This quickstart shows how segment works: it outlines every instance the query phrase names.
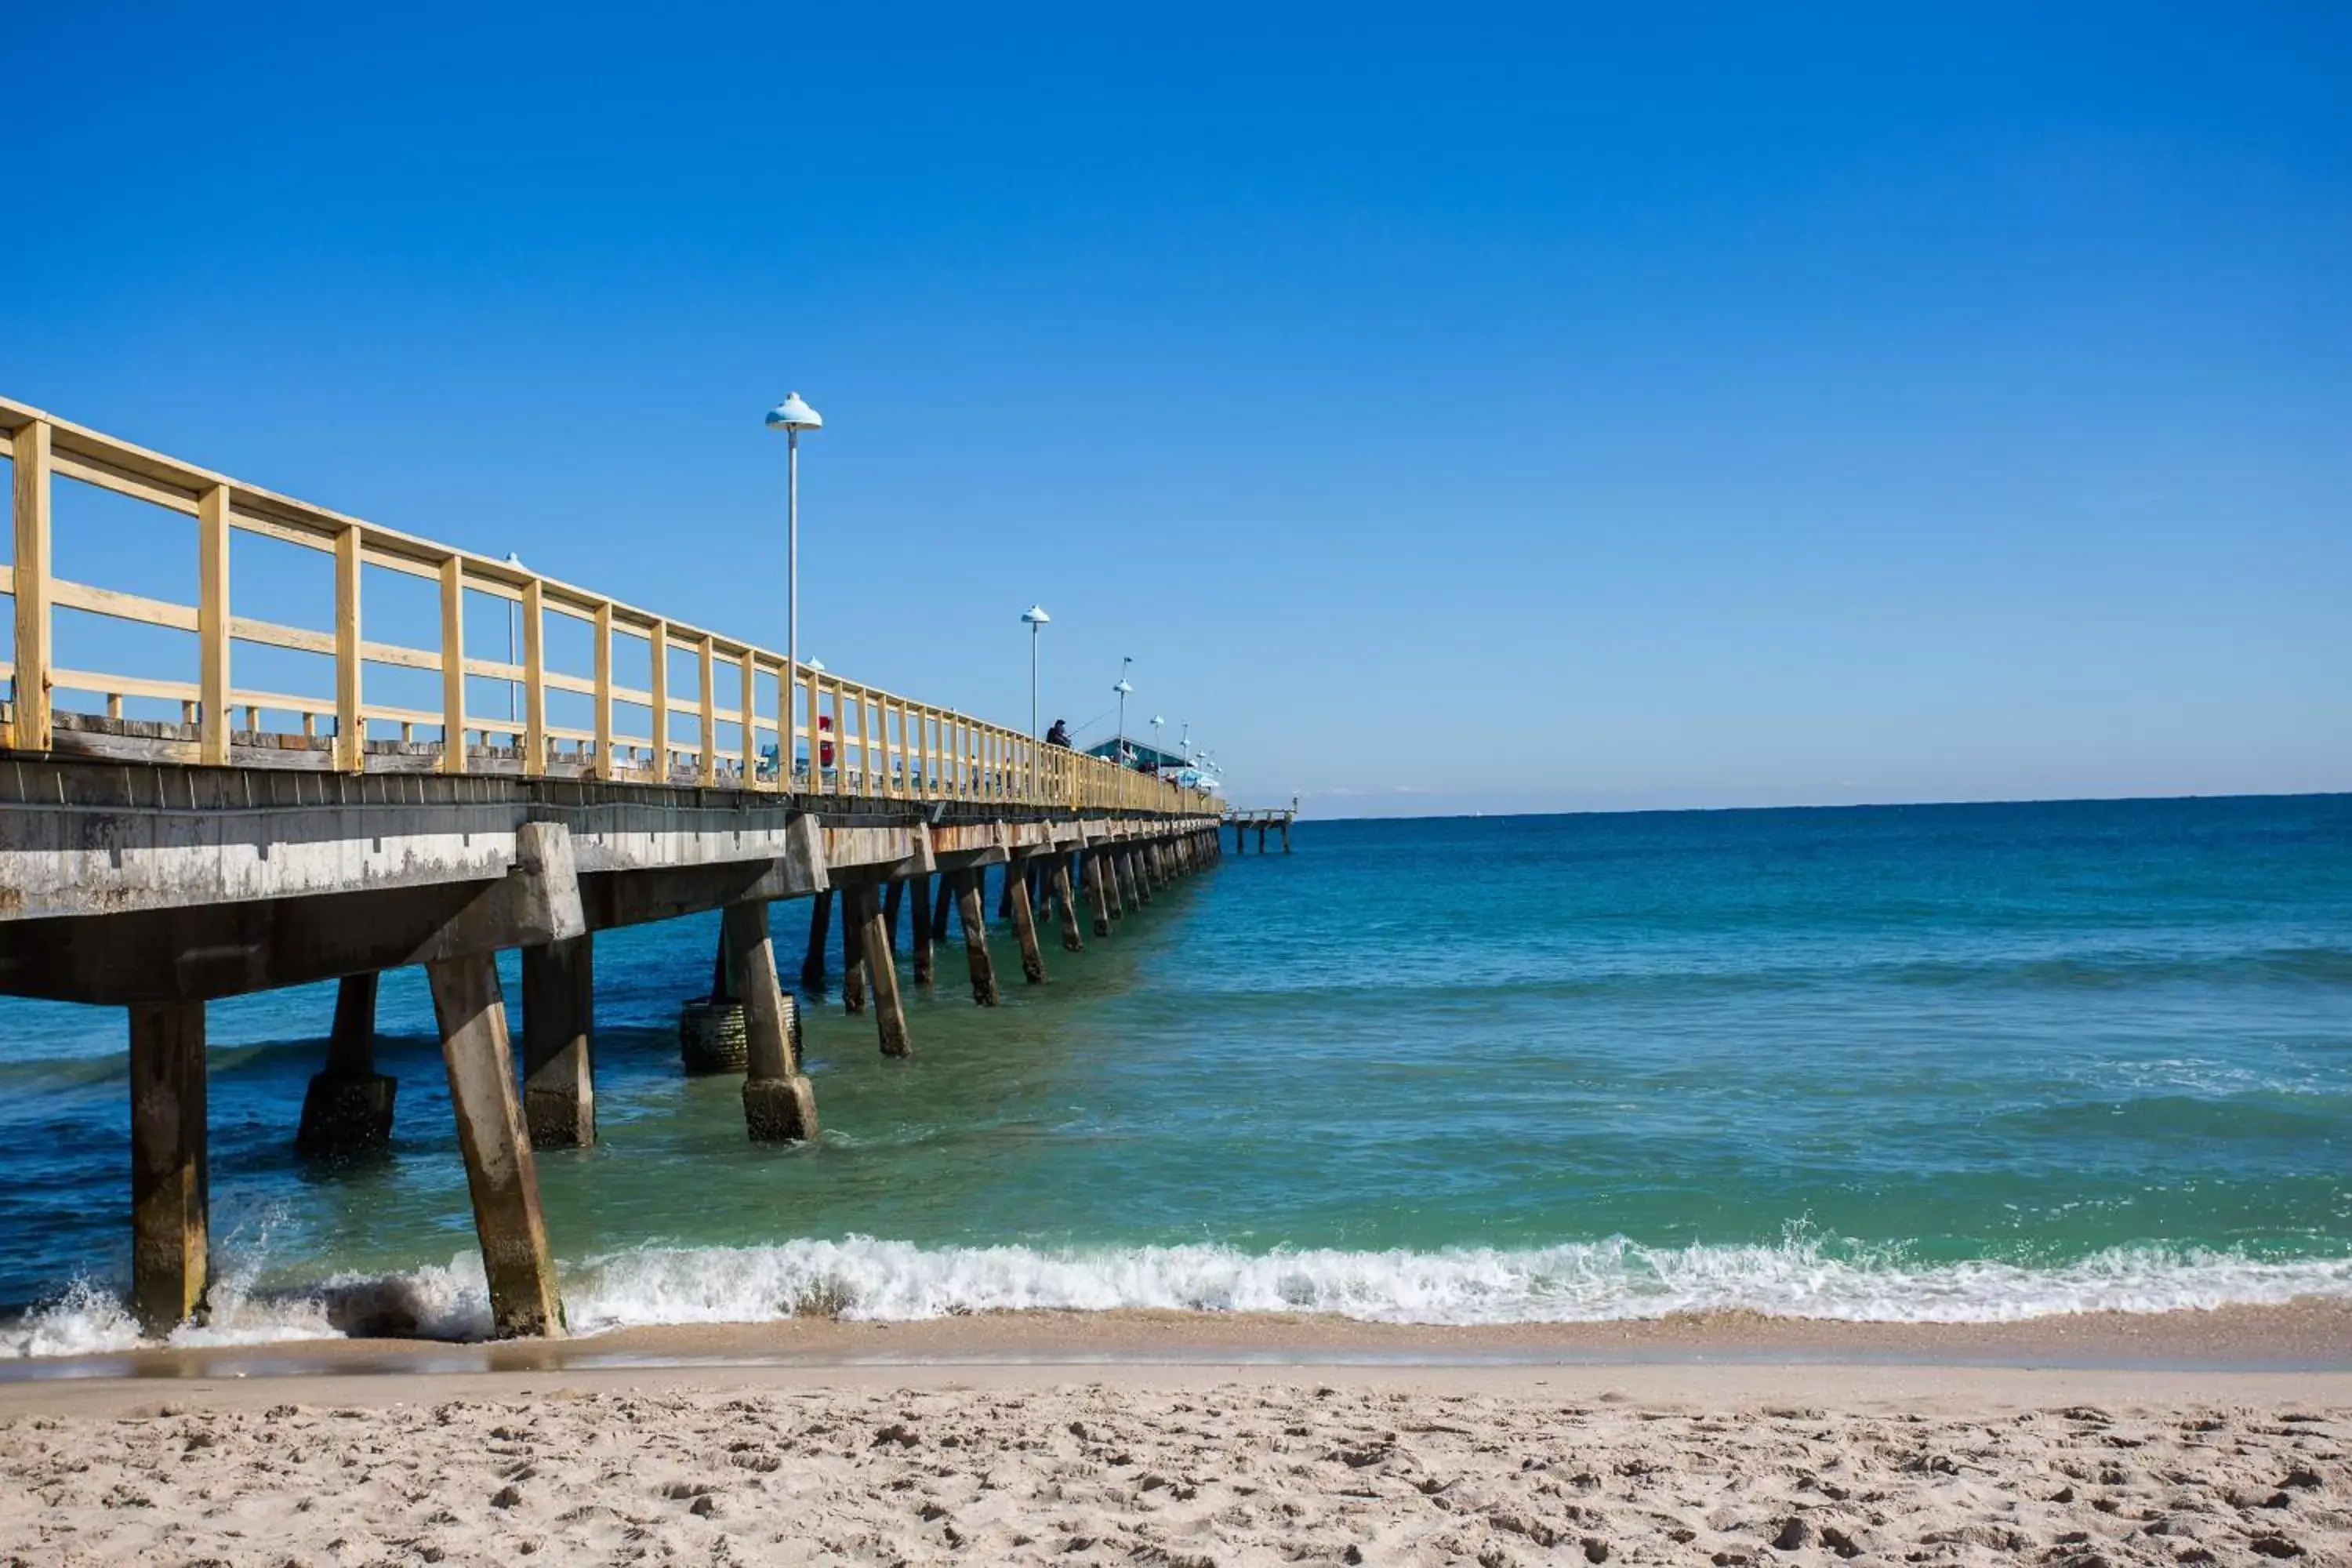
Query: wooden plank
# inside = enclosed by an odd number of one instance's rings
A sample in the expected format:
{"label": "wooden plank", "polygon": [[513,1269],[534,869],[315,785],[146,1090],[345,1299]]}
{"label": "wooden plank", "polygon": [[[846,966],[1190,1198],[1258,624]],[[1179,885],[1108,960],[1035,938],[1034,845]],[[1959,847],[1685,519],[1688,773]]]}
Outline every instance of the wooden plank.
{"label": "wooden plank", "polygon": [[52,731],[51,701],[52,619],[48,597],[51,579],[51,485],[52,428],[47,421],[36,421],[16,429],[13,456],[13,544],[15,622],[12,742],[18,750],[48,751]]}
{"label": "wooden plank", "polygon": [[740,655],[740,762],[742,784],[748,788],[759,788],[756,709],[757,662],[753,655],[747,649]]}
{"label": "wooden plank", "polygon": [[440,662],[443,677],[443,749],[441,766],[444,773],[455,774],[466,772],[464,623],[465,567],[462,559],[453,556],[443,563],[440,573],[441,604]]}
{"label": "wooden plank", "polygon": [[525,714],[523,769],[526,777],[543,776],[547,763],[546,691],[543,650],[543,607],[541,588],[535,578],[525,584],[522,595]]}
{"label": "wooden plank", "polygon": [[197,515],[202,490],[164,484],[114,466],[97,457],[55,451],[52,456],[53,475],[83,482],[127,497],[188,515]]}
{"label": "wooden plank", "polygon": [[52,607],[72,609],[131,622],[163,626],[191,633],[200,632],[200,609],[53,577],[49,581],[49,598]]}
{"label": "wooden plank", "polygon": [[364,731],[362,709],[363,656],[361,626],[362,547],[360,531],[356,527],[344,529],[336,542],[336,608],[335,624],[337,759],[339,768],[355,773],[365,766]]}
{"label": "wooden plank", "polygon": [[543,669],[540,678],[546,689],[593,696],[599,690],[593,678],[575,676],[567,673]]}
{"label": "wooden plank", "polygon": [[229,759],[229,690],[230,683],[228,492],[226,486],[215,486],[205,491],[199,502],[199,565],[197,633],[199,643],[200,760],[205,766],[226,766]]}
{"label": "wooden plank", "polygon": [[369,641],[360,644],[360,657],[366,661],[438,673],[443,672],[443,662],[437,652],[413,648],[403,646]]}
{"label": "wooden plank", "polygon": [[335,634],[286,626],[249,617],[231,616],[227,634],[232,639],[332,657],[340,652]]}
{"label": "wooden plank", "polygon": [[52,667],[49,672],[50,689],[154,698],[165,700],[195,701],[199,697],[199,689],[195,681],[166,680]]}

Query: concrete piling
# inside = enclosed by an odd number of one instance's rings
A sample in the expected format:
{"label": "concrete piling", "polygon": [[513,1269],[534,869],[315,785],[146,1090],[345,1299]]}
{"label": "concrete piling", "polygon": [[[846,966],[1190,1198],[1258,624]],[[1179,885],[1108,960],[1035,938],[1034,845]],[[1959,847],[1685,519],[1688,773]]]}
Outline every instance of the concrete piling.
{"label": "concrete piling", "polygon": [[208,1188],[205,1004],[199,1001],[129,1008],[131,1152],[132,1245],[131,1305],[144,1332],[160,1337],[196,1312],[208,1283]]}
{"label": "concrete piling", "polygon": [[1015,861],[1007,865],[1007,893],[1024,978],[1030,984],[1045,982],[1045,973],[1031,897],[1029,866],[1026,861]]}
{"label": "concrete piling", "polygon": [[828,888],[815,894],[812,900],[810,928],[805,955],[801,973],[801,984],[805,990],[821,991],[824,984],[825,956],[834,895]]}
{"label": "concrete piling", "polygon": [[501,989],[493,955],[484,952],[433,961],[425,966],[442,1039],[445,1064],[488,1281],[495,1336],[552,1336],[562,1331],[562,1318],[531,1151],[521,1111]]}
{"label": "concrete piling", "polygon": [[887,882],[883,909],[883,914],[888,952],[894,959],[897,954],[901,905],[905,892],[905,882],[899,879]]}
{"label": "concrete piling", "polygon": [[1106,875],[1106,862],[1102,852],[1090,848],[1086,852],[1081,870],[1090,905],[1094,932],[1098,939],[1109,938],[1112,930],[1110,907]]}
{"label": "concrete piling", "polygon": [[982,873],[979,868],[967,868],[952,873],[957,889],[960,921],[962,928],[973,1000],[979,1005],[996,1006],[1001,1000],[988,945],[983,914]]}
{"label": "concrete piling", "polygon": [[722,918],[722,937],[730,958],[735,989],[744,1006],[747,1040],[746,1078],[742,1091],[748,1135],[754,1142],[786,1142],[815,1139],[819,1130],[814,1088],[802,1071],[793,1002],[782,994],[775,963],[767,904],[752,901],[726,906]]}
{"label": "concrete piling", "polygon": [[331,1157],[387,1145],[393,1126],[397,1080],[375,1070],[373,1049],[379,973],[367,973],[341,977],[325,1068],[310,1080],[296,1139],[297,1152],[311,1157]]}
{"label": "concrete piling", "polygon": [[1064,851],[1052,857],[1051,877],[1055,900],[1059,910],[1062,944],[1066,952],[1082,952],[1084,946],[1079,914],[1074,895],[1073,872],[1076,858],[1075,852]]}
{"label": "concrete piling", "polygon": [[934,981],[936,932],[931,902],[931,877],[927,874],[913,879],[909,898],[914,980],[918,984],[929,984]]}
{"label": "concrete piling", "polygon": [[864,969],[871,984],[880,1052],[886,1057],[903,1058],[912,1055],[883,909],[874,883],[856,884],[844,893],[863,937]]}
{"label": "concrete piling", "polygon": [[595,1141],[593,1049],[593,937],[584,935],[521,950],[525,1121],[533,1148],[591,1147]]}
{"label": "concrete piling", "polygon": [[863,928],[856,900],[857,889],[845,885],[841,889],[841,937],[843,974],[842,997],[845,1015],[863,1015],[866,1005],[866,983]]}

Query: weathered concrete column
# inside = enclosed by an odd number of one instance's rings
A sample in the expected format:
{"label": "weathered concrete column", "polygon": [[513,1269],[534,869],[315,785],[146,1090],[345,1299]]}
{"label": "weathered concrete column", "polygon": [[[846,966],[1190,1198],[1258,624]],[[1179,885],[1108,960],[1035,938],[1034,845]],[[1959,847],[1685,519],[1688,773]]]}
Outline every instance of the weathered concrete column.
{"label": "weathered concrete column", "polygon": [[918,984],[928,984],[933,982],[935,964],[935,934],[931,903],[931,877],[926,874],[913,879],[909,896],[913,971],[913,977]]}
{"label": "weathered concrete column", "polygon": [[1101,852],[1089,848],[1086,852],[1081,869],[1081,877],[1090,903],[1094,933],[1099,939],[1108,938],[1112,931],[1111,916],[1106,882],[1105,861]]}
{"label": "weathered concrete column", "polygon": [[1130,847],[1122,850],[1118,858],[1118,869],[1124,900],[1131,906],[1140,907],[1151,901],[1150,892],[1144,886],[1138,864],[1136,852]]}
{"label": "weathered concrete column", "polygon": [[1007,881],[1013,924],[1018,944],[1024,978],[1030,984],[1045,982],[1045,973],[1031,898],[1027,862],[1015,860],[1007,864]]}
{"label": "weathered concrete column", "polygon": [[296,1139],[297,1152],[312,1157],[330,1157],[388,1144],[394,1119],[397,1080],[375,1071],[373,1049],[379,974],[367,973],[341,977],[325,1068],[310,1080]]}
{"label": "weathered concrete column", "polygon": [[533,1148],[589,1147],[595,1142],[593,1039],[593,936],[584,935],[521,950],[526,1124]]}
{"label": "weathered concrete column", "polygon": [[129,1008],[132,1228],[131,1304],[145,1334],[165,1334],[197,1310],[208,1282],[208,1191],[205,1005],[201,1001]]}
{"label": "weathered concrete column", "polygon": [[1148,843],[1144,848],[1145,864],[1151,886],[1155,890],[1164,889],[1169,886],[1171,879],[1169,875],[1164,847],[1158,839]]}
{"label": "weathered concrete column", "polygon": [[845,1014],[852,1016],[863,1015],[866,1004],[866,984],[863,924],[856,903],[856,888],[844,885],[841,889],[841,932],[843,975],[842,997]]}
{"label": "weathered concrete column", "polygon": [[942,872],[939,877],[937,891],[932,914],[932,926],[934,940],[942,943],[947,940],[951,909],[957,904],[955,878],[952,873]]}
{"label": "weathered concrete column", "polygon": [[1055,900],[1059,907],[1062,945],[1066,952],[1083,952],[1082,930],[1074,894],[1072,872],[1076,853],[1065,850],[1052,858],[1052,878]]}
{"label": "weathered concrete column", "polygon": [[1280,836],[1284,853],[1287,855],[1291,853],[1291,826],[1290,818],[1285,817],[1280,826]]}
{"label": "weathered concrete column", "polygon": [[755,901],[727,906],[722,914],[722,941],[729,956],[735,989],[744,1006],[747,1044],[746,1078],[742,1092],[748,1135],[756,1142],[814,1140],[820,1131],[813,1086],[801,1070],[794,1004],[781,992],[766,903]]}
{"label": "weathered concrete column", "polygon": [[817,892],[812,901],[810,929],[805,955],[801,973],[801,984],[805,990],[821,990],[824,983],[825,955],[834,896],[831,889]]}
{"label": "weathered concrete column", "polygon": [[897,953],[901,904],[905,891],[904,879],[893,879],[887,883],[883,909],[887,950],[894,959]]}
{"label": "weathered concrete column", "polygon": [[1000,995],[986,938],[981,869],[968,867],[952,873],[957,887],[960,919],[962,928],[974,1003],[986,1006],[999,1005]]}
{"label": "weathered concrete column", "polygon": [[863,937],[864,967],[871,983],[880,1051],[885,1057],[904,1058],[912,1055],[884,914],[877,888],[870,882],[853,885],[844,894]]}
{"label": "weathered concrete column", "polygon": [[[1018,862],[1008,861],[1003,868],[1003,881],[999,894],[997,917],[1000,921],[1011,918],[1014,885],[1020,875]],[[982,874],[983,891],[985,887],[984,870]]]}
{"label": "weathered concrete column", "polygon": [[1101,886],[1108,901],[1109,917],[1115,921],[1123,921],[1129,904],[1118,871],[1119,850],[1115,845],[1107,845],[1097,851],[1090,851],[1089,858],[1099,867]]}
{"label": "weathered concrete column", "polygon": [[559,1335],[563,1326],[531,1151],[522,1117],[503,1001],[494,957],[485,952],[432,961],[425,967],[442,1040],[445,1064],[488,1286],[494,1335],[501,1337]]}

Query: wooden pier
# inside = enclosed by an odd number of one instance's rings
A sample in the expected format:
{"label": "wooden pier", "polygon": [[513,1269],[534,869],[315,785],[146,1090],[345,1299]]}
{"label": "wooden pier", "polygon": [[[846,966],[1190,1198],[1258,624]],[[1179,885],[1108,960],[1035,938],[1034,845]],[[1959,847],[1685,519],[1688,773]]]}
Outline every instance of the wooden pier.
{"label": "wooden pier", "polygon": [[[562,1321],[531,1151],[594,1142],[593,942],[598,931],[722,910],[712,1004],[740,1013],[746,1132],[760,1141],[812,1138],[819,1126],[770,921],[778,900],[810,899],[816,975],[836,901],[845,946],[845,1004],[872,1013],[884,1056],[914,1055],[896,971],[898,908],[913,906],[913,976],[928,983],[948,903],[959,905],[974,1001],[998,1002],[982,882],[998,866],[1026,982],[1046,978],[1040,918],[1057,915],[1065,952],[1108,936],[1157,889],[1219,859],[1222,802],[966,715],[875,689],[520,567],[299,502],[0,399],[0,454],[12,463],[13,555],[0,584],[15,601],[9,703],[0,709],[0,993],[126,1008],[130,1050],[134,1305],[151,1332],[199,1312],[207,1281],[205,1005],[212,998],[333,978],[341,983],[325,1058],[291,1140],[328,1156],[385,1141],[397,1088],[373,1061],[376,977],[391,967],[425,967],[499,1335],[553,1334]],[[191,604],[146,598],[59,576],[52,510],[58,485],[89,486],[190,519],[200,565]],[[231,542],[242,534],[294,545],[331,563],[332,594],[308,626],[242,613],[230,584]],[[68,619],[78,648],[110,647],[104,628],[130,625],[194,635],[194,667],[171,679],[59,665],[56,632]],[[415,647],[379,637],[365,610],[378,584],[421,579],[438,598],[438,639]],[[318,656],[332,687],[307,696],[239,683],[239,649],[257,647]],[[522,1062],[516,1064],[494,955],[522,952]],[[389,704],[371,689],[384,671],[423,672],[439,690],[438,707]],[[483,614],[520,631],[514,658],[476,658]],[[581,668],[557,668],[558,628],[592,650]],[[518,695],[512,718],[484,716],[485,687]]]}
{"label": "wooden pier", "polygon": [[1279,832],[1283,854],[1291,853],[1291,826],[1297,815],[1297,804],[1295,799],[1287,807],[1281,807],[1227,810],[1222,814],[1222,823],[1234,828],[1235,854],[1246,853],[1246,835],[1253,830],[1256,833],[1258,853],[1266,853],[1266,836],[1269,831]]}

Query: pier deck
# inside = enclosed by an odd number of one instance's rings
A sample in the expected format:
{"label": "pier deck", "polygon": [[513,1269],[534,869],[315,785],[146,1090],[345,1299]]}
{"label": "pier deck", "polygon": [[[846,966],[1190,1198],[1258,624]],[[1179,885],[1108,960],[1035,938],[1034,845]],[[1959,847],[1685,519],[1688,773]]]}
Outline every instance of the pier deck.
{"label": "pier deck", "polygon": [[[927,981],[949,902],[960,905],[975,1001],[997,1002],[981,879],[998,866],[1027,981],[1045,979],[1037,916],[1059,907],[1064,949],[1083,947],[1082,899],[1099,939],[1166,882],[1216,861],[1221,802],[965,714],[887,692],[521,568],[288,499],[0,399],[0,453],[12,467],[12,555],[0,578],[14,605],[8,701],[0,707],[0,993],[127,1008],[132,1105],[133,1305],[154,1332],[200,1311],[207,1279],[205,1004],[220,996],[334,978],[342,983],[333,1037],[295,1137],[307,1152],[337,1155],[389,1135],[395,1086],[373,1069],[375,977],[421,963],[430,983],[499,1333],[554,1333],[562,1320],[530,1151],[593,1142],[593,940],[600,930],[722,910],[715,1003],[740,1016],[745,1127],[758,1140],[814,1137],[818,1122],[768,921],[775,901],[809,898],[815,966],[836,892],[843,907],[845,1004],[873,1013],[884,1055],[912,1055],[896,974],[896,916],[904,892],[916,910],[915,977]],[[149,598],[59,575],[53,506],[65,485],[89,487],[191,519],[199,563],[193,604]],[[231,598],[231,542],[250,536],[294,546],[331,562],[332,604],[261,607]],[[194,636],[192,667],[167,677],[62,665],[54,655],[63,623],[78,648],[130,649],[141,628]],[[382,584],[425,581],[439,603],[438,637],[425,647],[381,637],[363,609]],[[312,655],[322,679],[308,695],[240,684],[238,664],[255,647]],[[523,1059],[519,1076],[494,961],[504,948],[523,952]],[[440,693],[437,707],[385,702],[373,688],[421,676]],[[486,617],[519,642],[510,658],[478,658]],[[549,650],[585,633],[586,661],[562,669]]]}

